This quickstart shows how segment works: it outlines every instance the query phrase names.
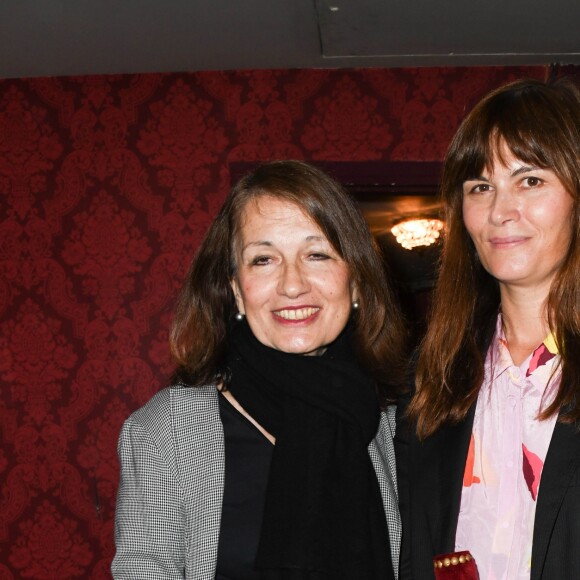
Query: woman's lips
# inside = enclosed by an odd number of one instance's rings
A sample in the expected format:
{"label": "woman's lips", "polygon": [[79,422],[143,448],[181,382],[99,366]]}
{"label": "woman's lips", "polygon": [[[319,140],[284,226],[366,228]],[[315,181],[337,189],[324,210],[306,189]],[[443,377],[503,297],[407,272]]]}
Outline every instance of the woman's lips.
{"label": "woman's lips", "polygon": [[302,322],[314,318],[320,310],[320,307],[306,306],[302,307],[283,308],[279,310],[273,311],[274,316],[288,322]]}
{"label": "woman's lips", "polygon": [[505,237],[494,237],[489,240],[493,247],[500,248],[506,248],[513,247],[522,243],[528,240],[529,238],[525,236],[507,236]]}

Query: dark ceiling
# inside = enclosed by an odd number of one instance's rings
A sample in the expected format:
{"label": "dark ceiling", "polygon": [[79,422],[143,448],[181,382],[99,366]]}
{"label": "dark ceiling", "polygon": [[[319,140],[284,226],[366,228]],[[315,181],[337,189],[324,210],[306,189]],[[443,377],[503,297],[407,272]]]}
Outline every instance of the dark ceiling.
{"label": "dark ceiling", "polygon": [[262,0],[3,0],[0,5],[0,77],[61,76],[83,74],[161,72],[269,68],[446,66],[467,65],[580,64],[580,0],[444,0]]}

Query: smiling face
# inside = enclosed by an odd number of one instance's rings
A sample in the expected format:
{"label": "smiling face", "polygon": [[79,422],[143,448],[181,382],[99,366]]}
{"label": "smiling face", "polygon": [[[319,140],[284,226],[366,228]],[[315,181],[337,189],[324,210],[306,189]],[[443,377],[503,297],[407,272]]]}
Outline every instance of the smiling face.
{"label": "smiling face", "polygon": [[249,201],[242,213],[240,227],[234,250],[236,259],[237,271],[232,286],[239,311],[246,315],[249,326],[258,340],[265,345],[284,352],[315,355],[322,353],[327,345],[336,339],[347,323],[355,293],[351,289],[348,266],[329,242],[319,227],[295,203],[265,195]]}
{"label": "smiling face", "polygon": [[485,169],[479,178],[466,181],[463,185],[463,217],[466,228],[473,241],[482,265],[495,278],[499,281],[501,290],[517,286],[541,290],[547,295],[552,281],[567,254],[571,237],[571,219],[574,203],[572,197],[553,171],[534,167],[517,159],[505,145],[501,144],[503,163],[495,155],[490,168]]}

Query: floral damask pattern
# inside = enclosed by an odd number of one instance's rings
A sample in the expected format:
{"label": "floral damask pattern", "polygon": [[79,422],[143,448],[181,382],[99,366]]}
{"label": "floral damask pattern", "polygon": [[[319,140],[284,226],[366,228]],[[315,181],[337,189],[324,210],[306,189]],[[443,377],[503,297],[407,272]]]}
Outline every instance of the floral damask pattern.
{"label": "floral damask pattern", "polygon": [[306,126],[301,142],[311,153],[314,159],[333,160],[373,160],[380,159],[391,143],[393,139],[390,129],[379,111],[379,100],[364,94],[363,90],[351,75],[346,74],[336,83],[331,93],[315,100],[316,113]]}
{"label": "floral damask pattern", "polygon": [[7,195],[9,204],[19,218],[24,219],[32,209],[34,196],[46,190],[46,173],[53,169],[54,163],[61,155],[62,147],[59,137],[47,119],[46,109],[32,105],[25,95],[14,86],[10,86],[0,97],[0,188]]}
{"label": "floral damask pattern", "polygon": [[230,163],[292,157],[314,161],[440,160],[464,110],[489,89],[521,76],[544,78],[544,68],[480,68],[474,69],[409,69],[244,71],[7,80],[0,82],[0,579],[110,579],[109,565],[114,553],[113,520],[118,471],[115,444],[124,419],[168,382],[172,369],[167,342],[173,302],[188,265],[231,185]]}
{"label": "floral damask pattern", "polygon": [[59,578],[67,578],[82,577],[87,565],[91,562],[93,555],[88,542],[77,534],[77,523],[73,520],[62,515],[56,507],[44,500],[32,518],[24,521],[19,525],[20,533],[11,552],[9,560],[23,578],[31,578],[41,580],[55,580]]}
{"label": "floral damask pattern", "polygon": [[87,211],[77,214],[74,219],[77,226],[64,243],[62,256],[64,261],[73,268],[74,273],[83,277],[84,292],[95,299],[96,303],[108,317],[112,318],[121,307],[125,296],[132,294],[135,290],[135,279],[133,275],[141,270],[143,263],[147,261],[152,251],[146,238],[138,227],[134,226],[135,214],[120,208],[113,196],[102,190],[96,195]]}
{"label": "floral damask pattern", "polygon": [[147,157],[151,165],[159,168],[157,178],[159,185],[170,190],[178,208],[187,213],[192,207],[198,207],[198,200],[191,195],[191,191],[209,183],[211,176],[209,166],[216,163],[219,155],[229,145],[224,130],[212,110],[214,106],[212,102],[196,95],[192,87],[180,78],[170,87],[164,100],[153,103],[150,108],[152,117],[142,132],[137,145],[141,153]]}
{"label": "floral damask pattern", "polygon": [[62,386],[70,376],[70,372],[78,359],[73,347],[61,330],[61,322],[46,315],[39,305],[28,298],[15,314],[14,318],[5,322],[0,332],[0,347],[3,353],[2,362],[0,366],[0,377],[10,388],[12,401],[24,404],[24,408],[27,418],[39,424],[49,411],[51,402],[59,399],[62,395]]}
{"label": "floral damask pattern", "polygon": [[110,498],[115,496],[118,477],[118,467],[116,455],[116,449],[117,435],[129,413],[127,405],[119,399],[114,399],[105,408],[105,412],[102,416],[92,419],[88,425],[89,436],[79,447],[77,455],[78,464],[86,470],[96,483],[95,491],[99,498]]}

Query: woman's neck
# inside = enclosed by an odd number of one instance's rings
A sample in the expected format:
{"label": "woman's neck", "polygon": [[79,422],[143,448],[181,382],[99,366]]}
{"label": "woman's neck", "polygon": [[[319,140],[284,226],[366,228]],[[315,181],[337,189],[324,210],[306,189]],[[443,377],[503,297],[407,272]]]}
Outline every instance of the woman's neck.
{"label": "woman's neck", "polygon": [[252,423],[264,436],[270,443],[275,444],[275,437],[272,435],[249,414],[240,404],[235,398],[230,391],[224,390],[226,391],[221,390],[221,394],[226,398],[235,409]]}
{"label": "woman's neck", "polygon": [[529,290],[525,289],[501,287],[501,303],[503,327],[508,346],[513,362],[519,366],[546,337],[549,333],[546,308],[548,295],[546,291],[541,292],[537,289]]}

